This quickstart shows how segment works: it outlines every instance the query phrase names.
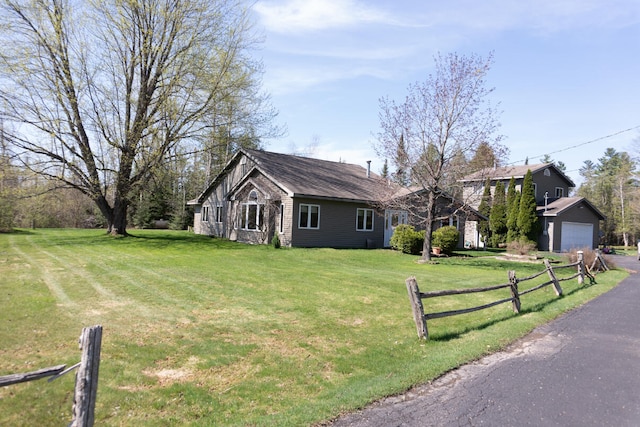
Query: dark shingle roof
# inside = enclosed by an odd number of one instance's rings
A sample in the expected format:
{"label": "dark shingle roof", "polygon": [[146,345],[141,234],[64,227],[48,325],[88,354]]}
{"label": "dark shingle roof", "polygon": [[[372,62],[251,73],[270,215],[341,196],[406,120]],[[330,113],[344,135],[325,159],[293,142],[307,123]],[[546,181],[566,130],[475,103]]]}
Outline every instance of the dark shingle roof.
{"label": "dark shingle roof", "polygon": [[589,207],[598,216],[603,220],[606,218],[604,214],[587,200],[583,197],[562,197],[551,202],[546,206],[537,206],[537,212],[539,216],[558,216],[570,208],[582,203]]}
{"label": "dark shingle roof", "polygon": [[549,167],[553,168],[559,175],[566,179],[570,187],[575,187],[575,183],[552,163],[541,163],[543,164],[525,165],[513,165],[495,168],[486,168],[468,175],[459,181],[466,182],[483,181],[489,178],[492,180],[508,180],[512,177],[517,178],[524,178],[528,170],[534,173]]}
{"label": "dark shingle roof", "polygon": [[372,172],[367,178],[367,169],[362,166],[351,164],[256,150],[244,149],[243,152],[256,163],[256,168],[286,191],[290,196],[303,197],[312,197],[367,201],[375,201],[380,199],[382,189],[387,186],[386,181]]}

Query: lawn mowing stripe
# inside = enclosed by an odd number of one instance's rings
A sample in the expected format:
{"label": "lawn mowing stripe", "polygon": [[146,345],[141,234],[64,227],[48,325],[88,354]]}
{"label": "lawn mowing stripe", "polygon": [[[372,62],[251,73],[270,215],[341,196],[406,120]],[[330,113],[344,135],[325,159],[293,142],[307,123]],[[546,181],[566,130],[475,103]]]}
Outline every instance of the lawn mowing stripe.
{"label": "lawn mowing stripe", "polygon": [[[95,262],[91,265],[109,274],[121,277],[131,284],[152,294],[154,298],[159,296],[166,302],[172,306],[178,305],[182,308],[189,309],[193,307],[194,302],[203,300],[203,293],[218,285],[206,271],[196,272],[191,271],[187,272],[192,276],[190,281],[185,280],[185,273],[181,270],[175,269],[170,267],[157,269],[147,268],[143,262],[132,262],[130,257],[125,269],[116,267],[123,263],[120,252],[101,253],[100,260]],[[150,286],[141,287],[138,282],[142,282]],[[131,278],[136,277],[137,281]]]}
{"label": "lawn mowing stripe", "polygon": [[76,305],[66,293],[60,283],[54,279],[54,277],[49,271],[51,267],[47,268],[44,260],[40,260],[28,255],[14,244],[13,238],[11,241],[11,250],[18,255],[32,268],[39,272],[40,277],[56,300],[59,305],[70,306],[74,306]]}

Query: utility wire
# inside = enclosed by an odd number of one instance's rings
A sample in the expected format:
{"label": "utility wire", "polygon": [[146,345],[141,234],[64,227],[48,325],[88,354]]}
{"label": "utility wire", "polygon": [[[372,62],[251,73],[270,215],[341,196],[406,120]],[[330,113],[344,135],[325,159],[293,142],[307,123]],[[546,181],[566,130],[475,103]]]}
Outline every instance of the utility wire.
{"label": "utility wire", "polygon": [[[541,158],[545,156],[555,154],[566,151],[583,146],[589,144],[603,140],[628,132],[635,130],[640,128],[640,125],[636,125],[636,126],[623,130],[601,137],[585,142],[581,143],[568,147],[548,153],[543,154],[538,156],[530,157],[528,159],[534,159]],[[526,160],[522,159],[524,160],[519,160],[509,163],[510,165],[523,163]]]}

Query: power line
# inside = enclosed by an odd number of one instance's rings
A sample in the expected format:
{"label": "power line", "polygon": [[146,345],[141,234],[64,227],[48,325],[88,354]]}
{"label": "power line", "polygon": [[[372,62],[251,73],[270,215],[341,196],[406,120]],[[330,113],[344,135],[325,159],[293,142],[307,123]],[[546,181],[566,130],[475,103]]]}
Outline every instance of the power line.
{"label": "power line", "polygon": [[[589,144],[610,138],[628,132],[638,129],[640,129],[640,125],[636,125],[636,126],[623,130],[601,137],[585,142],[581,143],[558,150],[537,156],[530,157],[530,159],[534,159],[541,158],[545,156],[559,153],[580,147]],[[520,164],[526,160],[518,160],[513,162],[509,163],[511,165],[516,164]]]}

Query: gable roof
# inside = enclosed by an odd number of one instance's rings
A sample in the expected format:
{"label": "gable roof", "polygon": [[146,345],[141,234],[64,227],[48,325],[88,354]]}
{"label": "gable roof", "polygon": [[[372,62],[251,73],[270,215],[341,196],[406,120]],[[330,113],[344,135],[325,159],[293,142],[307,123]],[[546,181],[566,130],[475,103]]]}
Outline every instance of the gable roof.
{"label": "gable roof", "polygon": [[257,170],[286,192],[291,197],[301,197],[335,199],[354,201],[370,202],[380,200],[383,188],[388,188],[388,182],[371,171],[367,177],[367,169],[360,165],[329,161],[265,151],[241,148],[209,186],[199,197],[188,204],[197,204],[202,203],[213,189],[223,178],[240,160],[243,155],[247,157],[256,164],[245,176],[245,180],[252,170]]}
{"label": "gable roof", "polygon": [[586,199],[583,197],[562,197],[548,204],[545,210],[545,206],[537,206],[537,212],[538,216],[547,216],[547,217],[560,215],[571,208],[580,204],[583,203],[589,208],[602,220],[606,218],[604,214]]}
{"label": "gable roof", "polygon": [[513,165],[495,168],[486,168],[468,175],[459,181],[464,182],[468,182],[485,181],[488,177],[492,180],[510,180],[513,176],[515,179],[524,178],[528,170],[531,170],[532,174],[534,174],[547,168],[552,168],[560,176],[566,180],[570,187],[575,187],[575,183],[552,163],[540,163],[542,164],[526,165]]}

